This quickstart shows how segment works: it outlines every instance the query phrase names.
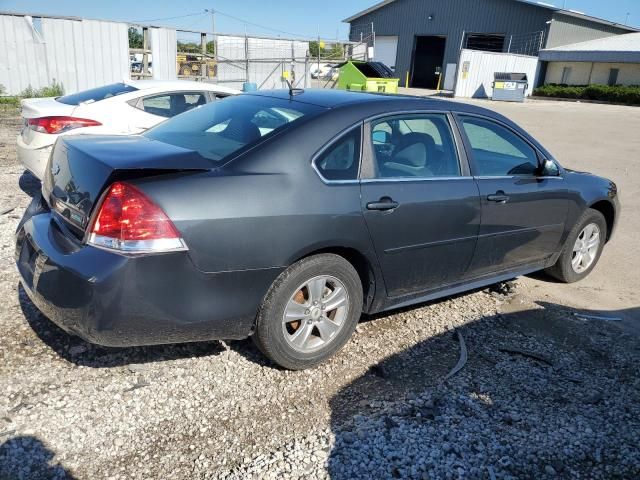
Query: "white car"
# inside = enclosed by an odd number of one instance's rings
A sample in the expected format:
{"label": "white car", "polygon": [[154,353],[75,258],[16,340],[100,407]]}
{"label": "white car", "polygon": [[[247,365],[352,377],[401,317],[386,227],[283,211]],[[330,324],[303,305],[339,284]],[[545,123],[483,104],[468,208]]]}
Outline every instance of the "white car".
{"label": "white car", "polygon": [[42,179],[51,150],[59,135],[81,134],[97,134],[124,135],[140,133],[173,116],[224,97],[242,93],[235,89],[201,82],[140,80],[113,84],[55,98],[38,98],[22,100],[22,115],[25,121],[23,129],[17,139],[17,155],[20,162],[38,178]]}

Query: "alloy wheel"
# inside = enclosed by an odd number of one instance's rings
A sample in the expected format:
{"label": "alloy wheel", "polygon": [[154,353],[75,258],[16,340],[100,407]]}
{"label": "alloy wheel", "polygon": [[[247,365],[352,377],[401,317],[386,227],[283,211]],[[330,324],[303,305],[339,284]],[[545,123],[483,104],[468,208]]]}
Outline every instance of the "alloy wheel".
{"label": "alloy wheel", "polygon": [[312,278],[300,286],[290,298],[285,308],[282,321],[282,326],[285,339],[292,348],[301,353],[310,353],[325,347],[334,340],[344,324],[349,312],[349,298],[347,290],[344,284],[333,276],[324,275]]}
{"label": "alloy wheel", "polygon": [[573,248],[572,261],[572,268],[576,273],[581,274],[590,268],[596,258],[600,245],[600,228],[594,222],[586,226],[580,233],[577,238]]}

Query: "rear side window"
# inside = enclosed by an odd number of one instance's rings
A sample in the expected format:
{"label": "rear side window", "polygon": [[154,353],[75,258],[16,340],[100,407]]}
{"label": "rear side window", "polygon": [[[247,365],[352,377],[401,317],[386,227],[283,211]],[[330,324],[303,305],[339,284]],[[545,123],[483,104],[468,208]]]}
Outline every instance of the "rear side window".
{"label": "rear side window", "polygon": [[147,97],[142,100],[142,108],[145,112],[162,117],[169,118],[177,115],[207,103],[204,93],[196,92],[192,93],[180,93],[164,94]]}
{"label": "rear side window", "polygon": [[479,176],[535,175],[538,170],[538,161],[537,156],[533,148],[521,138],[510,130],[494,122],[474,117],[462,117],[462,123],[473,152],[473,157]]}
{"label": "rear side window", "polygon": [[361,128],[355,128],[344,135],[330,145],[320,156],[316,158],[314,163],[316,168],[322,177],[327,180],[333,181],[356,180],[358,175],[361,141]]}
{"label": "rear side window", "polygon": [[184,114],[170,119],[147,131],[144,135],[156,140],[195,151],[204,157],[214,162],[219,162],[246,146],[256,143],[261,139],[285,128],[302,118],[318,114],[327,109],[315,105],[294,101],[256,95],[240,95],[230,97],[222,101],[211,102],[200,108],[194,109]]}
{"label": "rear side window", "polygon": [[55,100],[59,102],[70,105],[78,105],[82,103],[91,103],[103,100],[115,96],[139,90],[136,87],[122,83],[116,83],[114,84],[108,85],[60,97]]}

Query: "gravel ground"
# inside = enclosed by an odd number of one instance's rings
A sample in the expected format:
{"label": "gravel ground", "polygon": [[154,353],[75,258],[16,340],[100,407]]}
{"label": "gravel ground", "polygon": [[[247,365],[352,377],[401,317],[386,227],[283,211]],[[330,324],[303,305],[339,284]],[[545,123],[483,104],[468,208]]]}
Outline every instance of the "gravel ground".
{"label": "gravel ground", "polygon": [[[0,479],[76,479],[325,478],[342,479],[363,478],[474,479],[513,478],[640,478],[640,348],[637,336],[613,322],[576,318],[574,310],[542,294],[526,279],[386,315],[363,319],[351,343],[330,362],[309,372],[286,372],[269,365],[249,341],[122,349],[99,348],[67,335],[41,316],[19,288],[13,260],[13,233],[33,187],[15,162],[14,137],[20,125],[16,118],[0,118],[0,336]],[[459,358],[462,338],[468,352],[468,362],[458,374],[444,380]],[[627,318],[640,318],[640,310],[631,308],[619,313]]]}

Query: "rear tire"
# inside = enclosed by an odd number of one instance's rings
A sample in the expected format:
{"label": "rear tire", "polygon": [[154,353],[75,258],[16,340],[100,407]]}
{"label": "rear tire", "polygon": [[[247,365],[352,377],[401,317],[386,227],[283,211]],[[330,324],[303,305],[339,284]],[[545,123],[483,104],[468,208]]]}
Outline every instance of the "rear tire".
{"label": "rear tire", "polygon": [[273,362],[287,369],[300,370],[316,366],[335,354],[346,344],[356,327],[362,311],[363,296],[360,278],[352,265],[342,257],[332,254],[320,254],[303,259],[286,269],[272,284],[262,304],[257,318],[256,329],[252,339],[261,351]]}
{"label": "rear tire", "polygon": [[607,223],[602,213],[593,209],[587,209],[577,222],[568,237],[560,256],[555,264],[545,270],[548,274],[564,283],[575,283],[587,277],[596,266],[602,253],[607,236]]}

